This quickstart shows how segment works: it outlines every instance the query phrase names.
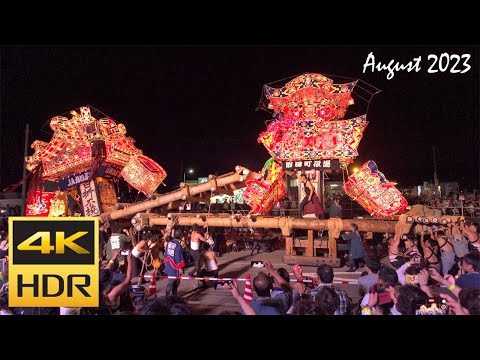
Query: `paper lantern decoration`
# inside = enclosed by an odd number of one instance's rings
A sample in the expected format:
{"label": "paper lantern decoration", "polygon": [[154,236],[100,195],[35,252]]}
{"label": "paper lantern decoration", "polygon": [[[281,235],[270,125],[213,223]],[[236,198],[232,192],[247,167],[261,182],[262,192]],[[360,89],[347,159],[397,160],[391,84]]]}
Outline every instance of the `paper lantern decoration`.
{"label": "paper lantern decoration", "polygon": [[121,174],[126,181],[132,186],[138,190],[143,192],[146,194],[153,194],[157,188],[163,181],[166,177],[166,173],[162,167],[150,158],[142,155],[136,155],[131,157],[131,159],[121,172]]}
{"label": "paper lantern decoration", "polygon": [[26,207],[26,211],[25,215],[28,216],[45,217],[49,216],[51,205],[51,199],[55,196],[55,192],[43,192],[37,191],[31,195],[27,203]]}
{"label": "paper lantern decoration", "polygon": [[267,106],[272,109],[278,114],[279,118],[304,119],[314,119],[322,121],[328,121],[342,119],[345,115],[348,106],[353,104],[351,93],[358,81],[355,81],[343,84],[334,84],[333,80],[323,75],[314,73],[306,73],[295,78],[287,83],[283,87],[275,88],[265,85],[264,88],[265,95],[270,102]]}
{"label": "paper lantern decoration", "polygon": [[375,162],[371,160],[362,165],[359,171],[349,176],[348,180],[343,187],[345,191],[352,199],[356,201],[367,211],[373,216],[379,218],[385,218],[405,209],[408,205],[406,200],[395,186],[397,183],[389,182],[379,170]]}
{"label": "paper lantern decoration", "polygon": [[275,88],[265,85],[264,90],[265,97],[269,102],[267,108],[274,110],[273,120],[268,126],[266,131],[261,133],[257,141],[263,144],[272,157],[278,162],[289,161],[320,160],[337,159],[342,163],[351,163],[358,154],[357,149],[367,124],[366,115],[359,116],[351,119],[342,120],[346,113],[348,106],[353,105],[354,101],[351,95],[357,81],[341,84],[334,84],[332,79],[320,74],[308,73],[296,77],[280,88]]}
{"label": "paper lantern decoration", "polygon": [[106,212],[114,210],[114,206],[117,202],[117,197],[115,188],[113,184],[107,179],[99,177],[95,181],[98,191],[102,212]]}
{"label": "paper lantern decoration", "polygon": [[69,174],[81,172],[96,166],[99,161],[106,165],[115,165],[123,168],[129,161],[132,155],[142,154],[142,151],[134,146],[134,140],[126,135],[126,127],[122,124],[118,124],[106,115],[95,109],[96,117],[92,116],[90,107],[84,106],[69,112],[68,116],[56,116],[50,122],[50,126],[54,133],[49,143],[35,140],[31,146],[34,150],[34,155],[26,157],[27,170],[32,171],[41,163],[43,167],[42,178],[54,181]]}
{"label": "paper lantern decoration", "polygon": [[351,119],[338,121],[321,122],[316,120],[302,120],[288,119],[278,120],[269,124],[266,131],[261,133],[258,139],[258,143],[263,143],[270,155],[278,161],[294,161],[313,160],[336,159],[343,163],[351,163],[358,154],[357,148],[363,136],[363,132],[367,126],[366,115]]}
{"label": "paper lantern decoration", "polygon": [[247,187],[243,194],[245,201],[251,208],[250,214],[263,215],[270,213],[277,202],[283,199],[286,195],[286,183],[284,177],[285,173],[281,166],[274,161],[274,159],[269,159],[264,166],[261,173],[254,173],[253,178],[245,183]]}

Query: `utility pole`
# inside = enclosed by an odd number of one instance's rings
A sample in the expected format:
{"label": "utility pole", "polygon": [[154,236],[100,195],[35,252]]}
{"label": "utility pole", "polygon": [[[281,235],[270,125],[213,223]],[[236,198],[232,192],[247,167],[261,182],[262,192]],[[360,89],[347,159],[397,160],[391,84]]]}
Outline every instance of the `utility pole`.
{"label": "utility pole", "polygon": [[[29,125],[28,123],[26,124],[25,133],[24,156],[23,169],[23,174],[22,178],[23,180],[26,176],[26,160],[25,160],[28,155],[28,151],[29,131]],[[22,184],[22,199],[21,216],[25,216],[26,204],[26,182],[25,180]]]}
{"label": "utility pole", "polygon": [[434,171],[434,195],[437,195],[437,192],[440,196],[441,194],[442,193],[438,190],[439,184],[437,173],[436,161],[435,152],[435,148],[436,147],[432,146],[433,157]]}

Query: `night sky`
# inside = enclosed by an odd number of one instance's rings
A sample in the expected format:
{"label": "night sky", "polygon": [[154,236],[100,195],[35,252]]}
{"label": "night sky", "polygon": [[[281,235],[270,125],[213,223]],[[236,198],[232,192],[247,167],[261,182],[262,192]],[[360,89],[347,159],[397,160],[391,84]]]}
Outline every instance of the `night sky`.
{"label": "night sky", "polygon": [[[345,46],[120,46],[110,47],[10,46],[1,48],[1,189],[20,180],[22,176],[24,133],[26,122],[30,124],[30,144],[36,139],[48,141],[51,137],[40,129],[50,130],[47,124],[51,118],[83,105],[91,105],[126,126],[128,135],[136,139],[136,146],[167,170],[166,184],[170,187],[179,183],[182,177],[181,164],[186,168],[194,168],[197,176],[229,172],[238,164],[258,171],[270,156],[263,145],[257,143],[258,134],[266,129],[265,121],[271,119],[270,114],[262,110],[256,111],[264,84],[308,72],[359,79],[382,90],[371,101],[367,115],[369,123],[359,147],[358,165],[373,159],[389,180],[395,180],[402,187],[433,180],[432,144],[436,146],[438,176],[440,181],[458,181],[465,187],[479,186],[479,48],[464,46]],[[472,68],[464,74],[450,74],[451,63],[445,72],[427,73],[432,61],[427,59],[428,54],[471,54],[468,63]],[[387,63],[393,59],[404,64],[421,55],[420,71],[398,71],[391,80],[387,80],[387,71],[362,71],[370,51],[378,62]],[[456,68],[464,70],[463,58]]]}

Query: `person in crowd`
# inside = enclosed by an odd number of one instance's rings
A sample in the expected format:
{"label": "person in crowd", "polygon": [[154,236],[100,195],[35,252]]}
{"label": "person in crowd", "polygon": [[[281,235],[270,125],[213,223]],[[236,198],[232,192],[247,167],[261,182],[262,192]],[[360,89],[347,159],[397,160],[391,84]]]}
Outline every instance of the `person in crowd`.
{"label": "person in crowd", "polygon": [[342,218],[342,206],[340,205],[340,201],[338,197],[334,197],[331,201],[329,211],[329,218]]}
{"label": "person in crowd", "polygon": [[146,303],[146,305],[139,311],[139,315],[191,315],[191,311],[187,304],[185,300],[177,296],[166,296],[164,297],[160,297]]}
{"label": "person in crowd", "polygon": [[[218,277],[218,263],[215,252],[211,248],[211,246],[206,242],[201,243],[203,247],[203,251],[200,257],[199,264],[200,270],[197,277]],[[201,279],[202,287],[207,288],[208,286],[207,282]],[[214,286],[216,289],[216,281]]]}
{"label": "person in crowd", "polygon": [[333,287],[323,286],[319,290],[315,295],[315,302],[319,304],[325,315],[334,315],[337,310],[340,306],[340,301],[341,301],[339,296]]}
{"label": "person in crowd", "polygon": [[293,302],[292,295],[292,288],[290,285],[290,280],[288,271],[286,269],[282,268],[275,270],[271,262],[265,259],[264,264],[266,271],[273,279],[273,283],[272,290],[270,295],[272,299],[278,300],[280,306],[280,310],[281,314],[286,314]]}
{"label": "person in crowd", "polygon": [[245,315],[256,315],[256,313],[252,306],[248,303],[246,301],[243,296],[239,293],[237,280],[233,280],[231,284],[230,283],[231,292],[233,296],[237,301],[240,305],[241,309]]}
{"label": "person in crowd", "polygon": [[350,240],[349,260],[348,265],[349,263],[349,270],[346,272],[352,272],[356,271],[359,267],[360,263],[364,263],[364,259],[367,253],[362,241],[362,238],[358,229],[358,225],[353,223],[351,225],[353,231],[347,232],[342,236],[344,240]]}
{"label": "person in crowd", "polygon": [[378,276],[378,272],[381,266],[381,265],[377,260],[373,260],[367,257],[366,262],[366,270],[367,274],[359,277],[358,280],[358,288],[360,296],[362,297],[369,292],[371,288],[377,281]]}
{"label": "person in crowd", "polygon": [[399,245],[400,247],[401,237],[401,231],[399,230],[400,231],[396,231],[393,238],[391,236],[388,240],[388,254],[390,263],[393,267],[397,269],[401,267],[402,265],[408,261],[404,256],[404,254],[400,252]]}
{"label": "person in crowd", "polygon": [[405,243],[404,241],[405,249],[404,256],[411,257],[409,256],[416,253],[420,253],[418,248],[416,242],[415,236],[411,233],[407,233],[405,236]]}
{"label": "person in crowd", "polygon": [[476,252],[480,253],[480,236],[478,233],[478,224],[475,222],[467,222],[467,224],[463,218],[460,221],[460,229],[469,242],[469,244],[468,244],[470,252]]}
{"label": "person in crowd", "polygon": [[302,299],[295,304],[292,310],[291,315],[329,315],[321,304],[321,303],[313,300],[307,299]]}
{"label": "person in crowd", "polygon": [[456,258],[456,262],[457,261],[470,252],[468,247],[469,241],[464,237],[462,232],[455,222],[449,222],[448,225],[447,235],[448,235],[453,245]]}
{"label": "person in crowd", "polygon": [[[107,242],[106,249],[107,260],[112,260],[112,256],[114,251],[118,249],[122,251],[131,248],[131,240],[129,236],[123,232],[123,231],[116,221],[111,221],[110,225],[112,233]],[[115,261],[118,261],[119,265],[124,265],[125,255],[120,254]]]}
{"label": "person in crowd", "polygon": [[[118,311],[124,310],[122,308],[121,297],[129,287],[132,276],[132,254],[130,251],[126,258],[127,263],[126,266],[126,277],[121,283],[113,282],[108,283],[103,291],[103,300],[106,306],[112,314]],[[131,303],[130,302],[130,306],[133,307]],[[119,254],[116,251],[115,254]]]}
{"label": "person in crowd", "polygon": [[[168,243],[166,244],[164,256],[164,265],[165,263],[164,271],[166,275],[171,276],[179,276],[185,265],[183,257],[182,248],[178,239],[182,236],[182,232],[180,229],[176,229],[174,233],[174,237],[169,239]],[[166,296],[177,295],[177,290],[180,284],[180,279],[169,279],[165,290]]]}
{"label": "person in crowd", "polygon": [[460,263],[461,267],[460,270],[462,274],[458,278],[456,281],[456,285],[463,289],[470,288],[476,289],[480,289],[480,256],[475,253],[469,253],[462,258]]}
{"label": "person in crowd", "polygon": [[[303,275],[303,270],[300,264],[297,264],[293,265],[292,270],[293,274],[297,280],[298,281],[294,282],[291,286],[293,290],[298,292],[299,296],[302,298],[309,294],[315,286],[314,286],[312,277],[306,276]],[[307,282],[303,281],[307,280]]]}
{"label": "person in crowd", "polygon": [[[272,278],[262,271],[254,277],[253,282],[253,286],[254,290],[257,295],[250,304],[250,305],[254,310],[257,315],[281,315],[281,305],[278,300],[273,300],[271,297],[271,291],[273,288],[273,282]],[[245,314],[243,310],[241,314]]]}
{"label": "person in crowd", "polygon": [[431,238],[425,240],[424,230],[420,234],[420,242],[423,252],[425,261],[427,266],[433,267],[439,271],[441,271],[441,267],[439,251],[437,245],[436,241]]}
{"label": "person in crowd", "polygon": [[423,304],[427,302],[430,296],[417,286],[413,285],[406,285],[399,288],[398,295],[393,296],[394,301],[396,310],[402,315],[415,315],[416,313],[417,304]]}
{"label": "person in crowd", "polygon": [[480,315],[480,289],[475,289],[467,288],[460,291],[458,296],[458,300],[456,300],[448,294],[440,294],[440,298],[441,297],[447,300],[447,304],[451,312],[456,315]]}
{"label": "person in crowd", "polygon": [[199,266],[201,243],[206,241],[205,237],[200,233],[198,224],[194,224],[192,227],[192,231],[190,237],[190,254],[194,261],[194,269],[187,274],[192,277],[196,276],[199,270]]}
{"label": "person in crowd", "polygon": [[335,291],[339,297],[340,301],[340,304],[333,315],[348,315],[352,314],[352,300],[347,294],[345,290],[339,289],[334,286],[333,285],[334,274],[333,269],[330,265],[326,264],[321,264],[317,269],[317,273],[319,280],[319,284],[316,288],[311,291],[310,295],[312,299],[316,300],[316,296],[319,291],[325,286],[331,287]]}
{"label": "person in crowd", "polygon": [[442,276],[437,270],[433,268],[429,268],[428,270],[429,272],[430,278],[438,282],[439,284],[444,286],[456,296],[458,297],[459,292],[462,290],[456,283],[455,285],[455,279],[454,277],[450,275],[446,275]]}
{"label": "person in crowd", "polygon": [[429,233],[431,238],[436,240],[438,244],[441,255],[441,259],[442,273],[447,275],[448,273],[455,263],[455,254],[453,244],[449,240],[443,230],[439,230],[434,233],[432,227],[429,227]]}
{"label": "person in crowd", "polygon": [[398,279],[397,272],[389,267],[381,266],[378,271],[376,283],[370,288],[368,293],[365,294],[360,304],[362,315],[370,315],[381,314],[386,315],[391,313],[394,314],[394,310],[392,310],[394,303],[389,291],[386,290],[389,288],[394,288],[398,283]]}

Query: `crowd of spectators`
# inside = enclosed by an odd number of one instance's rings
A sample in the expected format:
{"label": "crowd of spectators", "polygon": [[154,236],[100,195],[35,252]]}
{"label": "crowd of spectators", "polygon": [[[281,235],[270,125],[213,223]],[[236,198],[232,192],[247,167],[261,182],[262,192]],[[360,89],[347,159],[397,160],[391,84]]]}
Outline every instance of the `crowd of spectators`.
{"label": "crowd of spectators", "polygon": [[[465,192],[467,193],[452,193],[442,196],[431,196],[405,197],[410,205],[421,204],[436,209],[441,210],[443,215],[462,215],[462,207],[465,216],[474,217],[480,217],[480,195],[473,193]],[[464,200],[461,200],[463,194]]]}

